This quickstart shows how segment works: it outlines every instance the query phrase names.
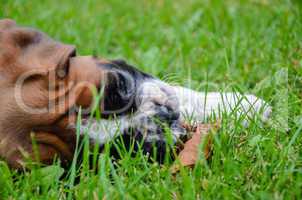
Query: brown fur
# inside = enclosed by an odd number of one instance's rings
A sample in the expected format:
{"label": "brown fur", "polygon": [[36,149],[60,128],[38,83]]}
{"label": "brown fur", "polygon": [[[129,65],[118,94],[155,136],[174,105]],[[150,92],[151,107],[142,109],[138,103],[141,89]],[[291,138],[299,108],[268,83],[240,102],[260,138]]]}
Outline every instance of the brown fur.
{"label": "brown fur", "polygon": [[[67,45],[53,40],[43,33],[33,29],[18,26],[13,20],[5,19],[0,20],[0,131],[0,157],[4,158],[11,167],[18,168],[23,167],[25,157],[40,161],[46,164],[51,163],[56,155],[66,160],[71,160],[75,146],[75,138],[74,130],[70,129],[67,125],[75,122],[76,117],[76,113],[67,114],[75,105],[87,107],[91,104],[92,100],[91,87],[99,88],[102,80],[104,80],[104,73],[95,63],[95,59],[91,57],[80,57],[74,56],[75,47],[71,45]],[[30,109],[45,108],[48,110],[42,113],[32,113],[22,107],[23,104]],[[36,158],[33,145],[33,137],[37,144],[37,149],[40,158]],[[58,77],[59,70],[68,70],[68,74],[64,77]],[[26,75],[26,79],[16,91],[16,87],[24,75]],[[98,62],[107,62],[100,59]],[[17,102],[22,102],[22,106]],[[16,96],[19,90],[20,94]]]}

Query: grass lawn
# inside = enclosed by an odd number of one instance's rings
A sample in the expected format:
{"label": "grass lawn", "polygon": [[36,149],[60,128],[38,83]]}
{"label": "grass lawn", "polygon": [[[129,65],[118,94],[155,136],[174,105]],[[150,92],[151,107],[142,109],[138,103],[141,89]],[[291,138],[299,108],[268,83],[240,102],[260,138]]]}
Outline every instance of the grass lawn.
{"label": "grass lawn", "polygon": [[72,165],[71,170],[64,170],[56,163],[49,167],[34,168],[30,171],[22,173],[9,170],[5,163],[0,160],[0,199],[166,199],[302,199],[302,49],[302,20],[299,1],[277,0],[228,0],[224,1],[194,0],[140,0],[127,1],[115,0],[98,1],[90,0],[82,1],[0,0],[0,18],[7,17],[15,19],[19,24],[35,27],[47,33],[58,40],[77,45],[78,54],[95,54],[108,58],[123,58],[143,70],[167,81],[176,83],[200,90],[219,91],[230,91],[234,90],[256,94],[270,103],[273,108],[273,117],[269,124],[262,126],[259,121],[255,121],[247,128],[242,127],[240,123],[236,123],[232,126],[224,123],[220,133],[214,137],[213,154],[209,162],[201,158],[194,170],[184,169],[174,177],[168,170],[172,162],[167,161],[162,167],[155,163],[148,163],[140,153],[131,158],[128,152],[122,151],[122,159],[117,162],[112,162],[107,151],[100,155],[98,173],[88,171],[86,155],[81,166]]}

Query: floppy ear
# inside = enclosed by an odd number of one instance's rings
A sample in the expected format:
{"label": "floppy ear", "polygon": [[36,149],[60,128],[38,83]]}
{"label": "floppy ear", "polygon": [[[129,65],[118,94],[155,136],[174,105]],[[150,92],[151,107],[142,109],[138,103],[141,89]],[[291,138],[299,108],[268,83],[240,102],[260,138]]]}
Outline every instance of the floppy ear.
{"label": "floppy ear", "polygon": [[12,27],[16,25],[16,22],[14,20],[10,19],[1,19],[0,22],[0,30],[3,29],[7,29]]}
{"label": "floppy ear", "polygon": [[145,79],[149,78],[153,78],[152,76],[141,71],[133,66],[129,64],[123,60],[119,59],[117,60],[112,60],[108,63],[102,64],[102,65],[107,72],[107,78],[104,96],[104,108],[103,113],[107,113],[105,111],[116,114],[124,114],[128,112],[136,109],[136,90]]}
{"label": "floppy ear", "polygon": [[111,71],[107,73],[105,90],[104,97],[104,108],[103,113],[111,113],[120,114],[125,112],[131,109],[133,103],[131,98],[134,98],[135,92],[135,85],[134,81],[136,81],[129,75],[126,74],[128,73],[123,73],[123,71]]}
{"label": "floppy ear", "polygon": [[32,29],[22,28],[17,28],[17,29],[13,31],[11,36],[16,44],[17,45],[22,48],[27,46],[33,43],[38,42],[41,38],[41,34],[39,32]]}

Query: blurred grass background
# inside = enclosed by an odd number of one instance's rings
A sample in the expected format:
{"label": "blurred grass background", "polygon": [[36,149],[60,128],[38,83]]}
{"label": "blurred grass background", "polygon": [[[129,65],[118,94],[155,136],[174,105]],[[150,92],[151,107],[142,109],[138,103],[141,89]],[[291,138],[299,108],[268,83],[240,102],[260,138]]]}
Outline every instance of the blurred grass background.
{"label": "blurred grass background", "polygon": [[301,135],[302,113],[301,99],[302,93],[302,30],[301,5],[300,1],[276,0],[228,0],[224,1],[194,0],[133,0],[129,1],[115,0],[98,1],[94,0],[78,1],[0,0],[0,16],[14,19],[21,25],[34,27],[65,43],[76,44],[79,55],[94,54],[108,58],[123,58],[139,68],[163,79],[191,87],[195,89],[228,90],[234,89],[259,95],[273,105],[275,123],[270,127],[263,127],[257,123],[246,129],[239,126],[232,130],[224,129],[214,142],[214,153],[210,162],[202,162],[192,171],[185,169],[175,177],[170,174],[167,166],[160,167],[155,164],[147,163],[141,154],[131,159],[127,152],[115,169],[106,152],[100,159],[101,168],[97,174],[92,173],[83,166],[78,167],[75,175],[82,181],[75,185],[69,176],[59,178],[63,172],[57,163],[47,168],[36,169],[21,174],[8,169],[4,162],[0,164],[0,199],[12,198],[19,199],[69,198],[110,199],[286,199],[302,199],[302,139]]}

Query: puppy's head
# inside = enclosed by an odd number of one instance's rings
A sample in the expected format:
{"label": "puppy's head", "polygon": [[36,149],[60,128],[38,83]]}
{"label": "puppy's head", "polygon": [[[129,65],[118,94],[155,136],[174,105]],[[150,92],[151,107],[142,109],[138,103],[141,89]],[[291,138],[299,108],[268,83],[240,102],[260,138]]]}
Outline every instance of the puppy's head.
{"label": "puppy's head", "polygon": [[[0,20],[0,120],[0,157],[9,157],[6,150],[13,146],[24,147],[30,143],[29,133],[33,130],[50,132],[63,138],[65,142],[71,141],[74,134],[65,135],[65,131],[69,130],[67,125],[75,121],[78,107],[85,109],[90,107],[93,102],[93,93],[101,90],[109,82],[114,83],[114,80],[120,76],[113,68],[117,65],[109,61],[94,58],[90,56],[77,56],[76,51],[74,46],[61,43],[52,39],[45,34],[37,30],[25,27],[18,26],[14,21],[8,19]],[[99,106],[102,111],[105,105],[112,105],[106,108],[114,108],[114,103],[107,103],[111,100],[103,100]],[[106,93],[117,88],[113,86],[106,86]],[[120,93],[124,98],[124,94]]]}
{"label": "puppy's head", "polygon": [[[52,39],[42,32],[33,29],[17,26],[12,20],[0,20],[0,90],[3,95],[0,98],[0,107],[2,114],[5,113],[7,118],[10,114],[15,119],[23,119],[22,125],[41,124],[51,124],[60,116],[64,114],[76,105],[86,107],[90,105],[92,101],[92,94],[91,90],[100,88],[105,78],[104,71],[96,64],[96,60],[91,57],[76,57],[76,51],[74,46],[61,43]],[[98,60],[97,63],[106,63],[107,61]],[[14,109],[13,114],[11,109]]]}

